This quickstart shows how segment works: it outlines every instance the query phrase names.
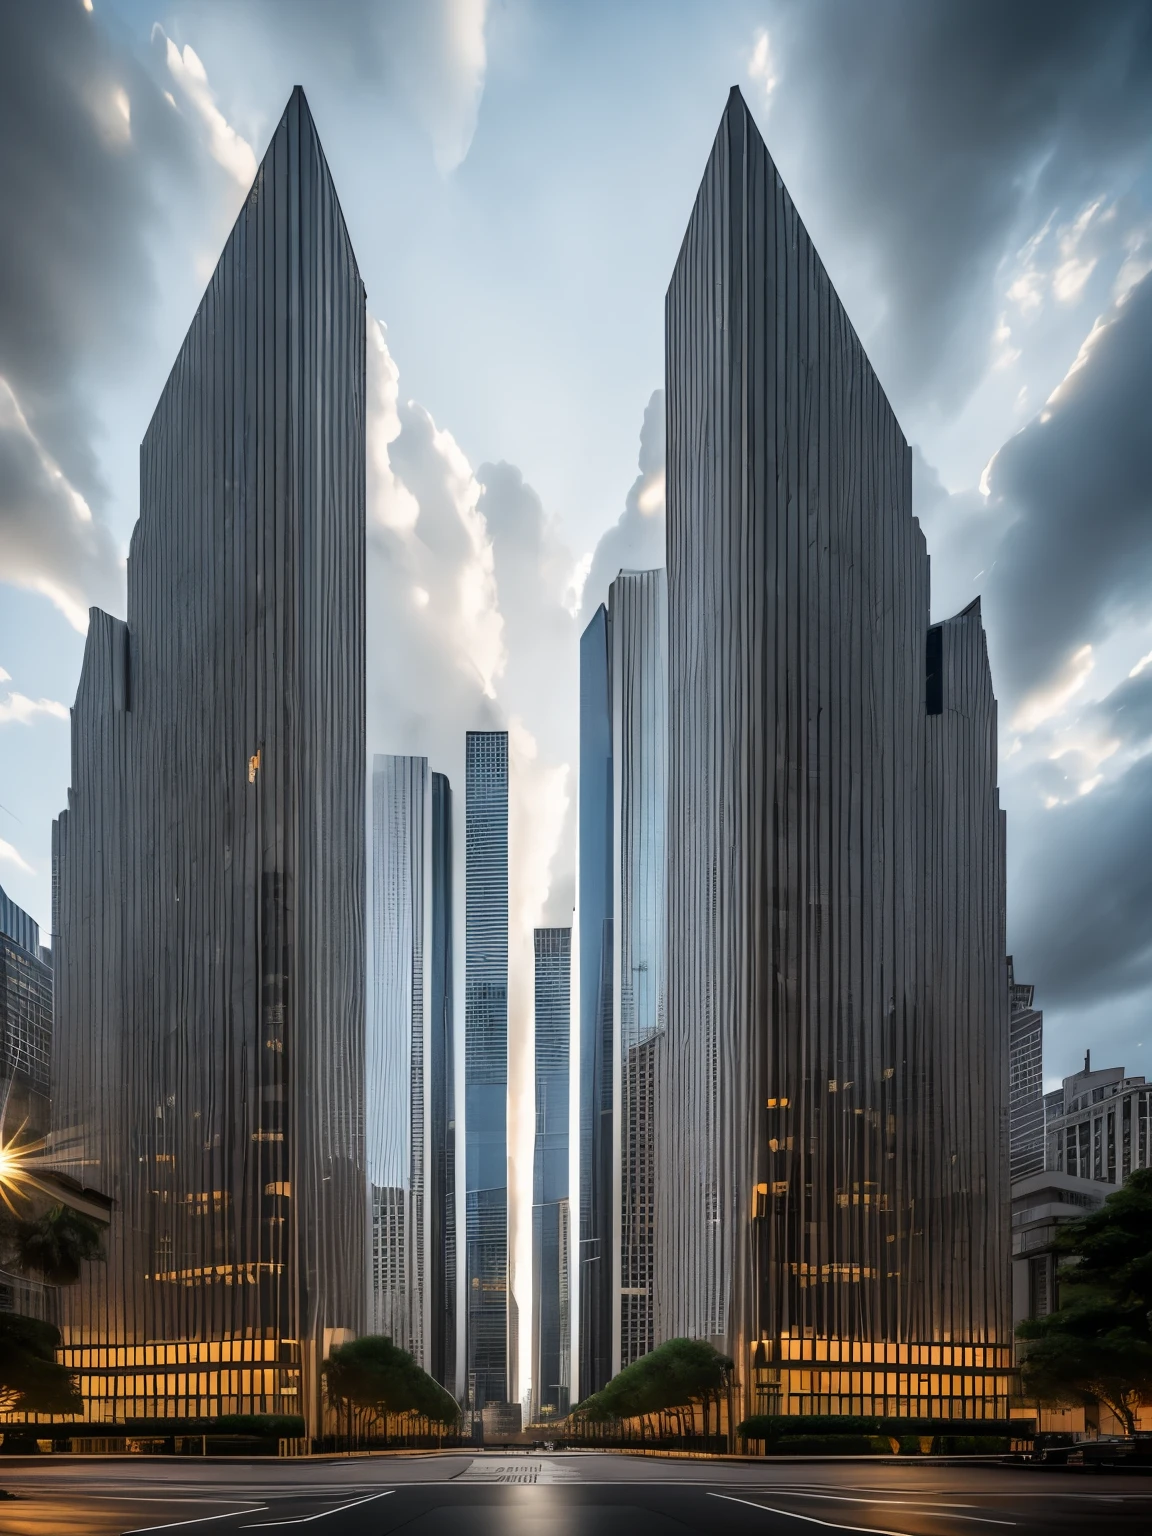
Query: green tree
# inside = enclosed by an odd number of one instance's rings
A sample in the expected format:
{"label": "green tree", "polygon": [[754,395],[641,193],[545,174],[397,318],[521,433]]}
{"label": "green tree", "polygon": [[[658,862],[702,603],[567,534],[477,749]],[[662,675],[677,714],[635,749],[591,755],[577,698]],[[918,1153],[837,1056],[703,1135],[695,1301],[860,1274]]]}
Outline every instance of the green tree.
{"label": "green tree", "polygon": [[32,1219],[17,1219],[9,1224],[8,1243],[15,1264],[21,1273],[39,1276],[45,1283],[56,1286],[72,1285],[80,1281],[82,1263],[104,1258],[100,1229],[90,1218],[59,1203],[40,1216]]}
{"label": "green tree", "polygon": [[1125,1185],[1108,1197],[1101,1209],[1060,1229],[1054,1246],[1063,1257],[1060,1273],[1060,1307],[1045,1317],[1022,1322],[1016,1333],[1025,1346],[1020,1369],[1024,1394],[1041,1402],[1064,1405],[1106,1404],[1131,1433],[1135,1427],[1135,1410],[1141,1401],[1152,1397],[1152,1169],[1135,1170]]}
{"label": "green tree", "polygon": [[635,1422],[641,1441],[660,1424],[665,1431],[673,1418],[684,1432],[686,1414],[701,1406],[705,1435],[709,1433],[711,1408],[715,1405],[719,1425],[719,1406],[727,1391],[734,1363],[705,1340],[679,1338],[667,1341],[620,1371],[600,1392],[583,1401],[573,1412],[575,1422],[586,1425],[620,1421],[623,1426]]}
{"label": "green tree", "polygon": [[348,1414],[348,1430],[351,1437],[354,1412],[373,1414],[382,1421],[386,1439],[391,1418],[406,1416],[443,1428],[456,1426],[461,1410],[449,1393],[415,1363],[415,1359],[386,1336],[367,1335],[334,1348],[324,1368],[329,1400]]}
{"label": "green tree", "polygon": [[0,1411],[74,1414],[82,1410],[82,1399],[74,1378],[66,1368],[56,1363],[55,1352],[60,1343],[60,1333],[52,1324],[17,1314],[0,1313]]}

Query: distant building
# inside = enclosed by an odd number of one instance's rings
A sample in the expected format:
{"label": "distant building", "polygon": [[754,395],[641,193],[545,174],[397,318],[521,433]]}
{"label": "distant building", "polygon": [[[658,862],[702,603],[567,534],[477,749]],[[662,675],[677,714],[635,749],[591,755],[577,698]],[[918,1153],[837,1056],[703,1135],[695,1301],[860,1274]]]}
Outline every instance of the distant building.
{"label": "distant building", "polygon": [[140,511],[128,552],[126,622],[92,609],[72,721],[72,784],[54,831],[56,1030],[53,1130],[60,1165],[116,1200],[104,1263],[62,1296],[63,1363],[78,1374],[90,1420],[210,1418],[225,1414],[303,1414],[309,1436],[324,1431],[323,1362],[332,1347],[365,1329],[368,1217],[364,1160],[365,892],[365,296],[346,226],[306,99],[298,87],[287,104],[174,362],[141,446]]}
{"label": "distant building", "polygon": [[1134,1169],[1152,1167],[1152,1087],[1143,1076],[1126,1076],[1123,1068],[1092,1069],[1088,1053],[1083,1070],[1063,1080],[1062,1088],[1050,1096],[1051,1111],[1045,1127],[1048,1168],[1080,1179],[1119,1187]]}
{"label": "distant building", "polygon": [[1007,962],[1010,1006],[1009,1029],[1009,1052],[1010,1175],[1012,1182],[1043,1171],[1045,1144],[1045,1108],[1043,1088],[1043,1013],[1034,1007],[1034,987],[1015,980],[1013,962],[1010,955]]}
{"label": "distant building", "polygon": [[[1143,1076],[1126,1076],[1122,1067],[1092,1071],[1089,1052],[1083,1070],[1064,1079],[1060,1088],[1043,1095],[1045,1147],[1044,1166],[1012,1180],[1012,1305],[1014,1326],[1027,1318],[1041,1318],[1060,1306],[1059,1266],[1062,1258],[1053,1248],[1060,1227],[1100,1208],[1109,1194],[1120,1187],[1134,1169],[1152,1166],[1152,1089]],[[1078,1409],[1065,1412],[1047,1409],[1042,1413],[1042,1428],[1099,1428],[1099,1414]]]}
{"label": "distant building", "polygon": [[607,608],[601,604],[583,632],[580,643],[577,909],[579,998],[579,1180],[578,1245],[579,1263],[578,1400],[602,1389],[612,1373],[612,1247],[613,1175],[612,1169],[613,1063],[613,790],[610,621]]}
{"label": "distant building", "polygon": [[1088,1053],[1083,1070],[1064,1079],[1061,1087],[1045,1095],[1045,1158],[1042,1170],[1030,1170],[1013,1181],[1013,1319],[1043,1316],[1058,1306],[1058,1259],[1051,1247],[1058,1226],[1102,1205],[1107,1196],[1122,1185],[1134,1169],[1152,1166],[1152,1087],[1143,1076],[1126,1076],[1123,1068],[1092,1069]]}
{"label": "distant building", "polygon": [[18,1136],[23,1143],[44,1137],[49,1130],[53,1027],[53,981],[50,949],[41,945],[38,924],[0,889],[0,1135],[6,1141]]}
{"label": "distant building", "polygon": [[366,1051],[367,1106],[366,1150],[372,1209],[372,1330],[389,1335],[450,1390],[455,1378],[454,1188],[450,1143],[454,1138],[452,1045],[450,792],[445,777],[431,772],[426,757],[376,755],[373,759],[371,881],[371,988]]}
{"label": "distant building", "polygon": [[474,1413],[473,1430],[479,1427],[480,1409],[508,1403],[514,1344],[510,1321],[507,1161],[508,1008],[508,734],[501,731],[469,731],[466,739],[465,1032],[467,1270],[466,1405]]}
{"label": "distant building", "polygon": [[581,640],[581,731],[579,928],[581,995],[581,1190],[580,1395],[599,1389],[610,1375],[653,1348],[655,1065],[665,1009],[665,834],[667,735],[667,584],[664,570],[621,571],[610,587],[608,605],[597,610]]}
{"label": "distant building", "polygon": [[569,1224],[569,1068],[571,928],[537,928],[534,933],[535,979],[535,1137],[533,1183],[533,1281],[532,1392],[533,1418],[564,1418],[570,1405]]}
{"label": "distant building", "polygon": [[614,1373],[654,1348],[655,1066],[665,1023],[665,836],[667,745],[667,586],[665,570],[621,571],[610,588],[613,803],[613,1136],[614,1180],[612,1216],[612,1369]]}

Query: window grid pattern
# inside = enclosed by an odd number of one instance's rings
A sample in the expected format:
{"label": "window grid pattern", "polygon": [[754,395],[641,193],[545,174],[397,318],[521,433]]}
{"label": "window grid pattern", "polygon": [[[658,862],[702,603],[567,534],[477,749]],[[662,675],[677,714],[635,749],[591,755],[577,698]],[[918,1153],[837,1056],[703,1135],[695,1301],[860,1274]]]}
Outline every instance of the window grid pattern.
{"label": "window grid pattern", "polygon": [[508,849],[508,737],[506,732],[467,732],[466,743],[465,1007],[467,1320],[466,1344],[468,1407],[475,1411],[507,1400],[510,1385],[507,1193]]}
{"label": "window grid pattern", "polygon": [[667,749],[667,584],[665,571],[622,571],[610,587],[609,605],[612,658],[613,867],[614,897],[613,1017],[614,1099],[613,1369],[618,1370],[653,1348],[654,1203],[652,1135],[655,1131],[652,1070],[665,1021],[665,840]]}
{"label": "window grid pattern", "polygon": [[534,929],[534,1063],[535,1125],[533,1203],[533,1261],[532,1402],[535,1417],[563,1417],[569,1408],[570,1346],[567,1296],[569,1161],[569,1053],[571,1018],[571,928]]}

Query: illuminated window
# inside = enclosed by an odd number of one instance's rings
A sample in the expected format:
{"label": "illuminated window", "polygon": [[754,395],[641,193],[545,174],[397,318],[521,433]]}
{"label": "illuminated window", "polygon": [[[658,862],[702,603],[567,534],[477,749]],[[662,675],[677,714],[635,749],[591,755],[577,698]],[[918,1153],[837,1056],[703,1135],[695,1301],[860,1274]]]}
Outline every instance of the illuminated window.
{"label": "illuminated window", "polygon": [[248,763],[248,781],[250,784],[255,782],[257,772],[260,766],[261,758],[261,751],[258,749],[256,753],[249,758]]}

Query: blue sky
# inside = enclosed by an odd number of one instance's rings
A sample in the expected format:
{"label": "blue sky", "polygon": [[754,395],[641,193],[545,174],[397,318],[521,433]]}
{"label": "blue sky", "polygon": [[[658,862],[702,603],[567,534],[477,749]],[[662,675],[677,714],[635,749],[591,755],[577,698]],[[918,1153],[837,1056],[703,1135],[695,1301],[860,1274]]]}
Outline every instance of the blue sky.
{"label": "blue sky", "polygon": [[[570,881],[576,588],[602,535],[622,523],[594,572],[594,585],[622,548],[655,559],[662,518],[656,425],[637,469],[644,413],[663,378],[663,292],[729,86],[741,86],[917,453],[917,507],[929,535],[937,616],[982,593],[1001,711],[1003,795],[1010,814],[1010,941],[1047,1014],[1049,1076],[1074,1069],[1085,1049],[1152,1073],[1145,1037],[1152,986],[1152,889],[1137,857],[1152,827],[1145,758],[1150,736],[1152,527],[1146,421],[1152,231],[1152,59],[1147,6],[965,3],[554,3],[429,0],[429,4],[99,0],[51,0],[10,18],[0,183],[6,214],[23,234],[0,277],[0,613],[0,882],[48,925],[50,821],[64,803],[69,775],[68,722],[84,639],[70,619],[91,600],[123,611],[121,557],[136,513],[137,444],[242,195],[244,167],[261,154],[294,82],[305,86],[335,177],[376,318],[387,328],[380,429],[382,482],[375,569],[382,616],[371,714],[376,748],[452,754],[465,726],[493,714],[524,731],[523,922],[563,908]],[[484,587],[479,620],[453,608],[463,577],[391,512],[405,496],[472,540],[466,579]],[[64,481],[22,480],[3,453],[27,452],[29,430]],[[385,675],[382,657],[399,645],[419,656],[409,685]],[[86,499],[90,524],[57,505],[62,482]],[[439,633],[422,634],[413,592]]]}

